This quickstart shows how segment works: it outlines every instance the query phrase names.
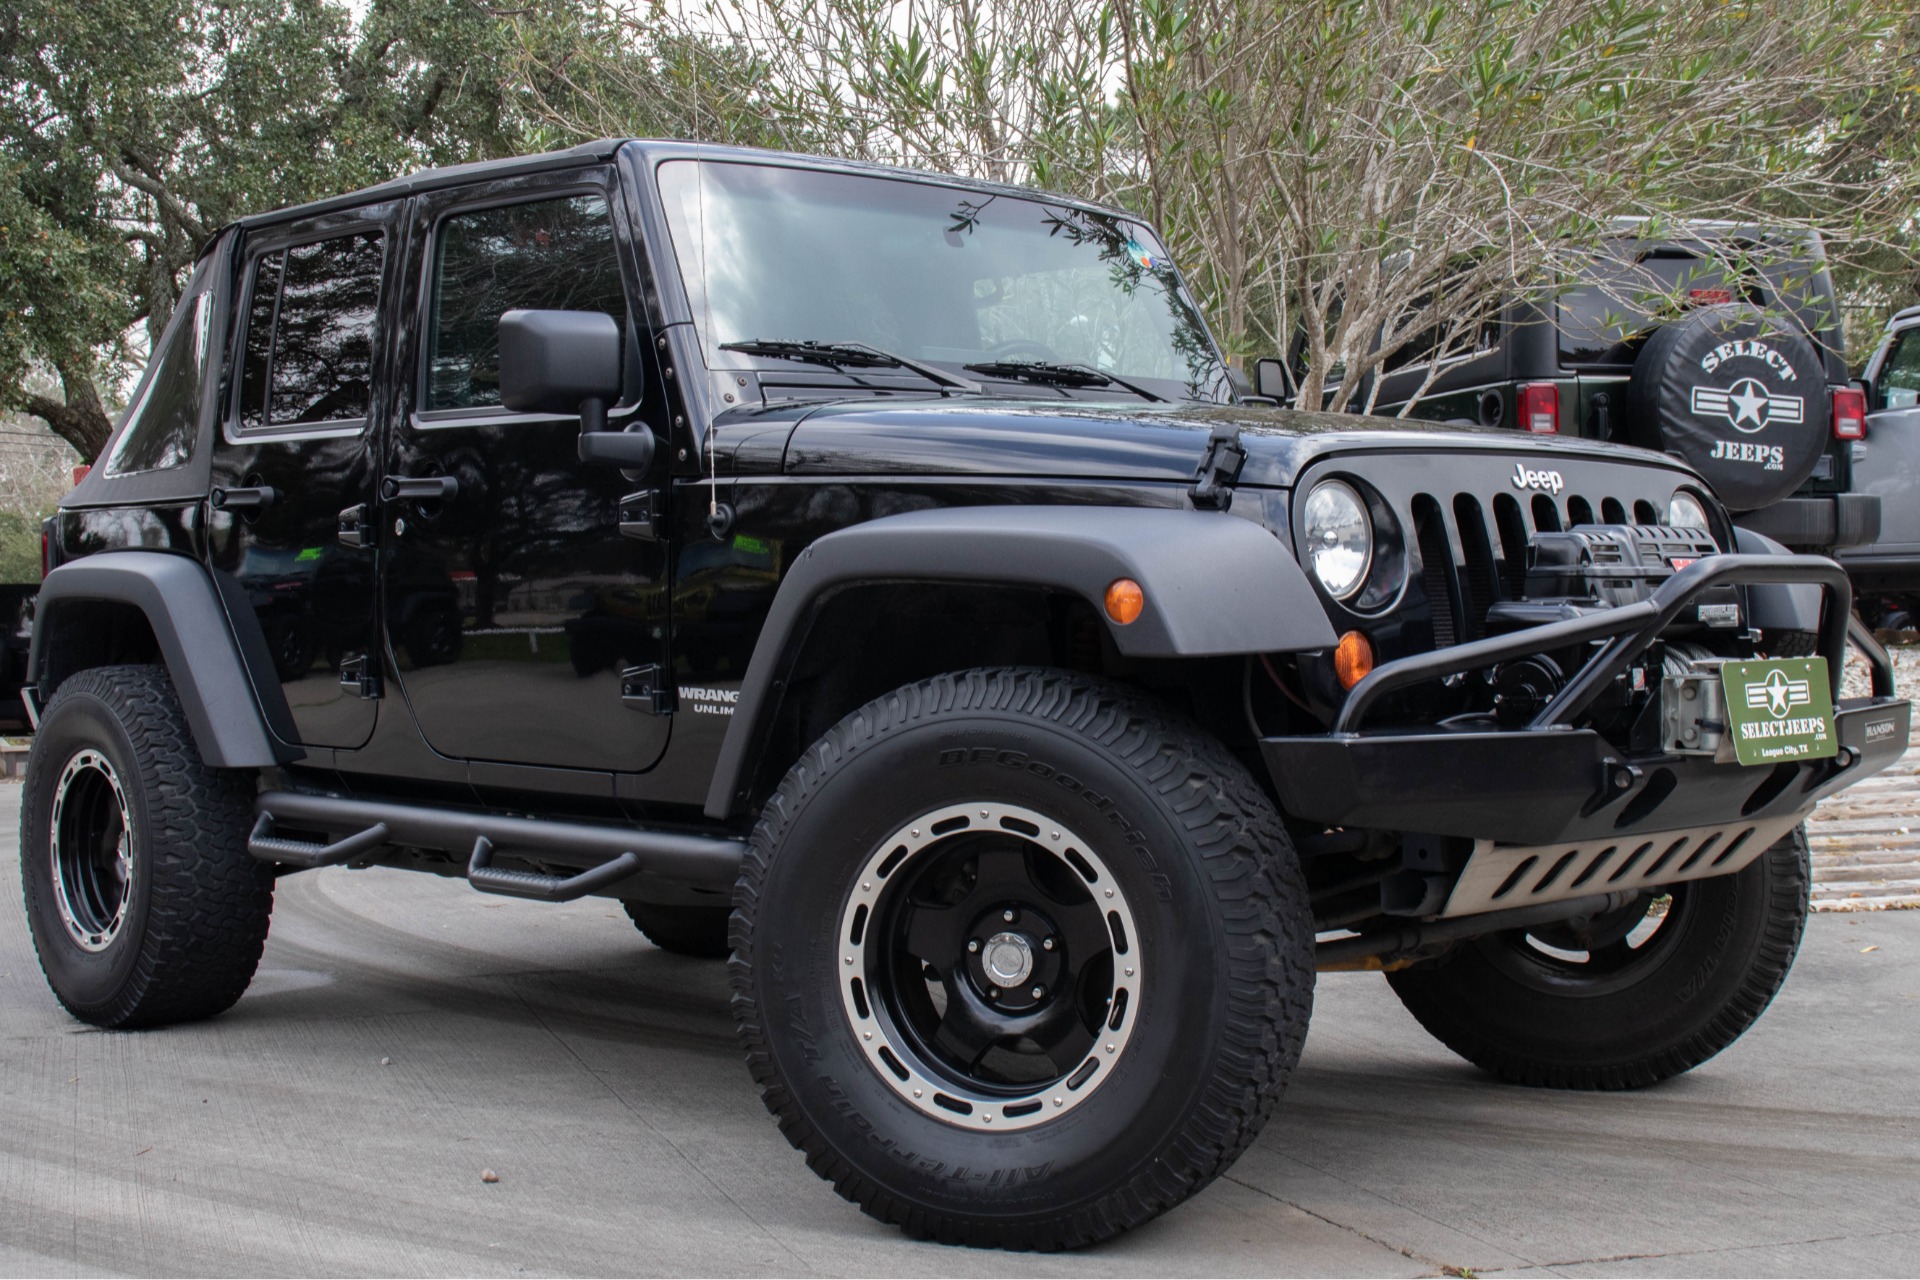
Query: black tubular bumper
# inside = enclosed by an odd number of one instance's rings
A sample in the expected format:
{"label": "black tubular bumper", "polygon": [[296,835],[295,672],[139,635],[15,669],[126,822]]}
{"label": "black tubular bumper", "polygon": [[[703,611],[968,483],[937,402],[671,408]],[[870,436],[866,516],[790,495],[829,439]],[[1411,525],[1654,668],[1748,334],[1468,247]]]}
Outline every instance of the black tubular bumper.
{"label": "black tubular bumper", "polygon": [[[1852,618],[1848,576],[1835,562],[1818,556],[1721,555],[1698,561],[1669,579],[1647,600],[1601,613],[1401,659],[1376,669],[1352,690],[1328,736],[1264,738],[1260,745],[1285,809],[1296,818],[1327,825],[1386,829],[1530,845],[1632,835],[1791,814],[1888,765],[1905,752],[1910,704],[1893,696],[1892,666],[1884,651]],[[1825,593],[1819,648],[1832,674],[1840,752],[1834,757],[1751,769],[1694,755],[1628,756],[1595,732],[1570,725],[1703,591],[1728,583],[1817,583]],[[1383,696],[1398,690],[1517,658],[1598,641],[1603,643],[1526,728],[1515,730],[1438,726],[1364,731],[1361,725]],[[1872,697],[1842,701],[1838,696],[1850,635],[1872,668]]]}

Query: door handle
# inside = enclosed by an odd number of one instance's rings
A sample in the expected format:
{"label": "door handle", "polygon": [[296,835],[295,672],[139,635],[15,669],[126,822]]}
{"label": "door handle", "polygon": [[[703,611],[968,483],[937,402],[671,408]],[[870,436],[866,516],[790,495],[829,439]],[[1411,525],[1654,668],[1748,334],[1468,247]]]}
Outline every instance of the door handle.
{"label": "door handle", "polygon": [[278,491],[270,486],[253,486],[249,487],[222,488],[216,486],[211,492],[211,504],[215,510],[245,511],[257,511],[272,505],[279,497]]}
{"label": "door handle", "polygon": [[398,500],[447,500],[456,496],[459,488],[457,478],[445,475],[421,477],[409,477],[389,475],[381,481],[381,495],[384,500],[390,502]]}

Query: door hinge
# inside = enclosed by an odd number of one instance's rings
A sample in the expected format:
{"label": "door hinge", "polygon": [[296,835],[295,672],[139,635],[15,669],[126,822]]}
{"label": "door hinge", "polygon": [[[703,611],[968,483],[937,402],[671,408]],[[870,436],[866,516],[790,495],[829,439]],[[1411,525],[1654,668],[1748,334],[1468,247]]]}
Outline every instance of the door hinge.
{"label": "door hinge", "polygon": [[346,657],[339,667],[339,682],[341,687],[354,692],[362,699],[379,699],[383,693],[381,677],[370,656],[365,654]]}
{"label": "door hinge", "polygon": [[643,541],[657,541],[657,490],[647,490],[623,496],[618,502],[618,530],[621,536]]}
{"label": "door hinge", "polygon": [[364,548],[372,545],[372,526],[368,504],[359,504],[340,511],[337,518],[337,541],[342,545],[353,548]]}
{"label": "door hinge", "polygon": [[663,668],[656,664],[625,668],[621,673],[621,699],[624,705],[651,715],[669,715],[677,708],[677,690],[671,685]]}

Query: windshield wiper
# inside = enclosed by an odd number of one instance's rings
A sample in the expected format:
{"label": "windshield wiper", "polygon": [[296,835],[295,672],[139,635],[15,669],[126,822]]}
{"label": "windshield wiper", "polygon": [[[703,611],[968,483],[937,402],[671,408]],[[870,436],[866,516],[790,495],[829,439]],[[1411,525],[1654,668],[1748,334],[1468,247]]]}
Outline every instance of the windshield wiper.
{"label": "windshield wiper", "polygon": [[832,343],[778,339],[747,339],[720,344],[720,349],[751,355],[788,359],[825,365],[836,369],[855,368],[903,368],[944,386],[972,393],[980,393],[983,389],[974,381],[863,343],[851,342]]}
{"label": "windshield wiper", "polygon": [[1096,387],[1117,386],[1150,401],[1167,403],[1166,398],[1132,382],[1083,363],[1028,360],[1006,360],[966,364],[965,369],[990,376],[1068,387]]}

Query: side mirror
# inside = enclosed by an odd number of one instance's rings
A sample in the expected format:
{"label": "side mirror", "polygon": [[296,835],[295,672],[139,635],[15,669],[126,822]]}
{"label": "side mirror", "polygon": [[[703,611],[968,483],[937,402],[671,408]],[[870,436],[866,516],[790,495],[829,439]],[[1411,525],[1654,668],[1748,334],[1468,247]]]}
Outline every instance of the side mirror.
{"label": "side mirror", "polygon": [[620,328],[613,318],[601,312],[515,309],[502,314],[498,326],[501,395],[504,406],[512,411],[580,414],[582,435],[605,430],[607,405],[619,399],[623,365]]}
{"label": "side mirror", "polygon": [[1277,358],[1267,357],[1256,360],[1254,381],[1256,394],[1283,404],[1291,400],[1294,394],[1291,378],[1284,362]]}

